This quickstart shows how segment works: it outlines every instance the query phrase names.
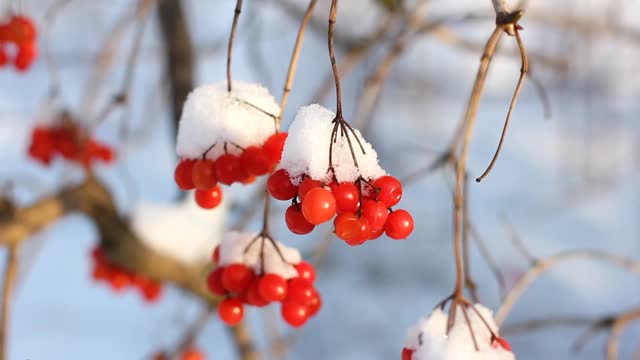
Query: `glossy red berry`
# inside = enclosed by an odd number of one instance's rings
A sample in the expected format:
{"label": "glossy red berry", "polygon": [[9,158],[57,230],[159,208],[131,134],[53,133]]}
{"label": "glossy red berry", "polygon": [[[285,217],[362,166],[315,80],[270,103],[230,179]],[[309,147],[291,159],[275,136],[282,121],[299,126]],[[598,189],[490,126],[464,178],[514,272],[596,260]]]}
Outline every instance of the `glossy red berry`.
{"label": "glossy red berry", "polygon": [[207,190],[212,188],[216,185],[217,181],[215,170],[215,163],[209,160],[196,160],[191,167],[192,169],[192,181],[195,187],[201,190]]}
{"label": "glossy red berry", "polygon": [[223,296],[227,294],[227,290],[224,287],[222,283],[222,276],[224,271],[224,267],[218,267],[208,275],[207,280],[207,286],[210,292],[216,295]]}
{"label": "glossy red berry", "polygon": [[231,185],[233,183],[242,179],[244,175],[240,160],[237,156],[230,154],[225,154],[216,159],[215,173],[218,180],[220,182],[227,185]]}
{"label": "glossy red berry", "polygon": [[307,306],[309,304],[315,295],[315,291],[311,282],[302,278],[294,278],[289,280],[288,284],[286,300],[288,302],[292,302]]}
{"label": "glossy red berry", "polygon": [[367,219],[371,229],[382,229],[387,221],[389,214],[387,207],[380,201],[367,200],[363,200],[362,205],[362,217]]}
{"label": "glossy red berry", "polygon": [[231,292],[240,293],[247,289],[254,277],[254,273],[252,269],[243,264],[232,264],[224,268],[222,275],[222,284],[224,288]]}
{"label": "glossy red berry", "polygon": [[228,325],[232,326],[237,324],[241,322],[244,314],[243,304],[237,299],[229,298],[222,301],[218,306],[218,314],[221,320]]}
{"label": "glossy red berry", "polygon": [[402,360],[412,360],[413,354],[416,351],[411,349],[405,348],[403,348],[402,353]]}
{"label": "glossy red berry", "polygon": [[299,277],[308,281],[312,283],[315,281],[316,277],[316,273],[315,269],[310,263],[303,261],[301,261],[301,262],[295,265],[295,267],[298,273]]}
{"label": "glossy red berry", "polygon": [[267,139],[263,145],[263,148],[269,159],[274,165],[280,162],[284,145],[288,135],[286,132],[280,132],[273,135]]}
{"label": "glossy red berry", "polygon": [[270,302],[261,296],[259,288],[260,288],[261,277],[254,277],[246,292],[246,296],[248,304],[259,307],[267,306]]}
{"label": "glossy red berry", "polygon": [[300,201],[304,201],[304,199],[307,193],[312,189],[321,187],[322,183],[320,181],[309,178],[305,178],[300,184],[298,188],[298,197]]}
{"label": "glossy red berry", "polygon": [[331,219],[336,214],[336,201],[331,191],[323,188],[315,188],[306,193],[305,200],[302,204],[302,213],[309,223],[316,225],[321,224]]}
{"label": "glossy red berry", "polygon": [[286,209],[285,216],[285,221],[288,228],[292,233],[299,235],[304,235],[310,233],[316,226],[307,221],[301,212],[299,204],[293,204]]}
{"label": "glossy red berry", "polygon": [[352,213],[343,213],[336,216],[334,221],[335,233],[338,238],[345,241],[349,243],[356,241],[361,235],[361,227],[359,219]]}
{"label": "glossy red berry", "polygon": [[240,157],[240,164],[250,175],[261,176],[266,174],[270,171],[272,164],[265,150],[262,148],[254,146],[251,146],[246,148]]}
{"label": "glossy red berry", "polygon": [[176,167],[174,174],[175,181],[179,188],[186,191],[195,188],[195,185],[193,181],[193,168],[196,161],[188,159],[182,159]]}
{"label": "glossy red berry", "polygon": [[310,301],[307,306],[308,307],[308,311],[309,317],[315,316],[318,313],[322,306],[322,299],[320,295],[317,291],[314,291],[314,295],[312,299]]}
{"label": "glossy red berry", "polygon": [[37,56],[37,45],[34,41],[21,44],[18,48],[18,52],[14,60],[14,65],[18,71],[23,72],[29,69],[35,60]]}
{"label": "glossy red berry", "polygon": [[384,227],[385,232],[387,236],[391,238],[396,240],[405,239],[410,235],[414,228],[414,222],[412,217],[408,211],[400,209],[394,211],[390,213],[387,221]]}
{"label": "glossy red berry", "polygon": [[195,193],[195,199],[197,204],[201,207],[205,209],[212,209],[218,206],[222,201],[223,196],[222,194],[222,190],[219,185],[215,185],[214,187],[208,190],[204,190],[198,189]]}
{"label": "glossy red berry", "polygon": [[282,303],[281,314],[285,322],[287,322],[290,326],[295,327],[299,327],[305,324],[309,316],[308,307],[294,302],[286,301]]}
{"label": "glossy red berry", "polygon": [[272,302],[281,301],[287,297],[288,289],[287,283],[284,278],[276,274],[265,274],[261,279],[259,285],[259,294],[266,300]]}
{"label": "glossy red berry", "polygon": [[358,190],[354,184],[350,183],[341,183],[332,187],[332,191],[336,201],[336,208],[339,213],[346,212],[356,213],[358,210],[358,205],[360,200]]}
{"label": "glossy red berry", "polygon": [[288,173],[283,169],[279,169],[270,176],[267,182],[267,188],[270,194],[275,198],[279,200],[288,200],[293,199],[296,195],[298,190],[297,186],[292,183]]}
{"label": "glossy red berry", "polygon": [[402,196],[403,192],[402,186],[399,180],[394,177],[387,175],[388,176],[383,176],[377,179],[372,183],[374,187],[378,188],[379,192],[377,197],[379,201],[383,202],[388,208],[395,206],[400,200]]}

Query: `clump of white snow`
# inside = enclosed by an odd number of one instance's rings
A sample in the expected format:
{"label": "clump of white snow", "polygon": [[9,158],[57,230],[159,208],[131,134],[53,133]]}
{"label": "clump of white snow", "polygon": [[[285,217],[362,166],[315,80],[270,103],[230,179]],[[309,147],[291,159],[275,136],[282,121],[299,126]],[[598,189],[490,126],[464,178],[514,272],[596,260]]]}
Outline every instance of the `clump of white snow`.
{"label": "clump of white snow", "polygon": [[[292,178],[305,174],[316,180],[329,180],[331,175],[327,172],[329,165],[329,149],[332,131],[334,126],[335,113],[319,105],[315,104],[300,109],[288,131],[289,135],[284,147],[280,168],[285,168]],[[340,182],[353,182],[360,176],[368,180],[376,179],[387,174],[378,164],[377,153],[369,143],[365,141],[359,131],[354,129],[356,137],[349,130],[348,132],[358,164],[356,169],[346,136],[340,136],[342,131],[338,130],[337,142],[333,144],[332,155],[332,161],[336,178]],[[356,136],[360,141],[364,149],[364,155],[359,145]]]}
{"label": "clump of white snow", "polygon": [[[467,312],[479,350],[475,348],[470,331],[461,308],[456,312],[455,322],[448,335],[446,335],[448,315],[438,308],[427,317],[423,319],[414,327],[410,329],[404,347],[414,350],[412,360],[515,360],[515,355],[510,351],[506,350],[499,346],[492,345],[491,334],[486,325],[473,309],[469,308]],[[499,333],[491,311],[480,304],[474,306],[486,321],[496,335]]]}
{"label": "clump of white snow", "polygon": [[186,99],[179,124],[176,149],[178,155],[184,158],[198,158],[213,145],[217,145],[207,153],[207,158],[214,160],[225,152],[223,144],[228,143],[227,152],[237,155],[242,152],[237,146],[245,148],[254,145],[258,146],[263,144],[268,137],[275,133],[275,127],[274,118],[264,112],[278,117],[280,109],[274,98],[266,88],[256,84],[233,81],[231,94],[227,90],[227,81],[222,81],[212,85],[202,85],[193,90]]}
{"label": "clump of white snow", "polygon": [[274,246],[268,239],[264,239],[264,269],[261,268],[261,238],[255,241],[245,254],[245,248],[259,235],[255,233],[228,232],[224,236],[220,245],[220,266],[227,266],[234,263],[241,263],[251,268],[257,273],[271,273],[279,275],[286,279],[297,277],[298,273],[294,266],[302,261],[302,257],[297,249],[287,247],[281,243],[274,240],[283,256],[285,261],[283,261]]}
{"label": "clump of white snow", "polygon": [[133,228],[145,244],[157,252],[174,258],[188,264],[209,262],[215,246],[220,242],[224,232],[227,204],[224,200],[217,208],[204,212],[196,203],[192,192],[183,202],[175,204],[157,205],[159,204],[142,203],[133,210],[131,220]]}

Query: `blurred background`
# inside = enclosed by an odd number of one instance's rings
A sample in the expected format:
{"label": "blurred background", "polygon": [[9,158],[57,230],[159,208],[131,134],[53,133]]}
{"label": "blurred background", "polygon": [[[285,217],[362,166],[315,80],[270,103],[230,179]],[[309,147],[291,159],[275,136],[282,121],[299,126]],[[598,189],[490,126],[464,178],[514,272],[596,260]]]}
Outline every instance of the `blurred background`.
{"label": "blurred background", "polygon": [[[447,167],[428,174],[425,170],[447,147],[464,113],[485,42],[495,26],[491,1],[430,1],[417,13],[415,0],[352,0],[340,2],[336,40],[338,63],[342,65],[345,115],[374,145],[386,170],[406,182],[402,207],[412,210],[417,228],[407,241],[393,241],[385,237],[354,249],[325,236],[328,226],[301,238],[288,232],[282,219],[286,203],[276,203],[272,221],[273,233],[281,241],[311,256],[326,244],[316,286],[323,296],[323,310],[300,331],[293,331],[279,321],[279,309],[249,310],[247,323],[264,358],[317,359],[398,359],[408,329],[452,291],[455,274],[451,238],[453,174]],[[640,261],[640,137],[639,112],[640,0],[542,1],[514,2],[527,10],[520,23],[531,66],[531,77],[525,81],[502,154],[492,173],[481,183],[469,183],[469,215],[482,243],[510,286],[533,264],[512,242],[515,236],[537,260],[574,249],[599,249]],[[250,207],[258,208],[262,180],[249,187],[235,185],[226,193],[226,206],[211,213],[194,208],[179,194],[172,177],[176,161],[172,78],[167,70],[172,62],[166,41],[179,32],[180,20],[186,23],[193,54],[193,86],[221,81],[225,75],[226,47],[235,1],[152,0],[135,64],[128,62],[137,30],[136,3],[128,0],[72,0],[54,12],[56,0],[0,0],[0,14],[15,9],[32,18],[38,26],[40,56],[26,73],[0,68],[0,177],[4,196],[25,207],[83,179],[80,168],[59,162],[45,168],[27,157],[33,126],[50,121],[61,110],[69,111],[88,126],[98,110],[120,91],[129,71],[134,71],[126,105],[116,108],[94,129],[94,136],[117,150],[117,163],[95,169],[113,194],[120,213],[144,236],[160,233],[177,249],[191,240],[200,244],[205,260],[225,227],[234,226]],[[116,293],[91,279],[91,251],[100,239],[95,224],[83,214],[69,214],[32,237],[20,247],[20,263],[9,327],[9,359],[150,359],[155,352],[173,347],[202,311],[202,302],[184,291],[167,286],[159,302],[149,305],[133,292]],[[608,328],[603,328],[577,352],[572,344],[595,320],[640,306],[640,282],[636,275],[608,264],[586,261],[567,261],[544,274],[524,295],[506,319],[504,334],[519,359],[604,359]],[[240,17],[233,66],[235,79],[261,83],[279,100],[299,24],[308,2],[301,0],[248,0]],[[505,36],[491,65],[467,167],[472,179],[481,174],[493,155],[521,66],[515,39]],[[314,102],[336,109],[325,37],[330,1],[319,1],[302,48],[297,76],[283,123],[286,130],[299,107]],[[194,343],[211,359],[237,359],[232,336],[214,314]],[[494,310],[501,304],[500,287],[475,241],[471,244],[471,271],[483,303]],[[534,319],[586,318],[577,324],[509,334],[508,325]],[[620,359],[640,359],[640,322],[629,325],[621,339]],[[259,230],[260,215],[254,215],[246,229]],[[287,339],[285,352],[270,347]],[[182,8],[182,15],[166,9]],[[152,218],[159,212],[168,218]]]}

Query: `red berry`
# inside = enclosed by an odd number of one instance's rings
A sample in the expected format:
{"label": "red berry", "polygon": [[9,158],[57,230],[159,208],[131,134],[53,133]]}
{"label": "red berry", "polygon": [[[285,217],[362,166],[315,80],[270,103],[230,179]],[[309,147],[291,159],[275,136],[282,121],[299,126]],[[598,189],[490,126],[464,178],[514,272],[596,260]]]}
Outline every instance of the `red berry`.
{"label": "red berry", "polygon": [[310,233],[316,226],[307,221],[304,217],[300,209],[300,205],[294,204],[287,208],[285,215],[285,221],[288,228],[292,233],[299,235],[304,235]]}
{"label": "red berry", "polygon": [[180,356],[180,360],[205,360],[205,356],[199,351],[194,349],[190,349],[183,352]]}
{"label": "red berry", "polygon": [[384,232],[384,228],[381,228],[377,229],[370,229],[368,239],[370,240],[374,240],[380,237]]}
{"label": "red berry", "polygon": [[307,306],[312,300],[314,296],[315,291],[311,282],[302,278],[294,278],[289,280],[288,284],[286,300],[288,302],[292,302]]}
{"label": "red berry", "polygon": [[[0,67],[2,67],[6,65],[9,61],[8,57],[3,47],[0,47]],[[1,44],[1,40],[0,42]]]}
{"label": "red berry", "polygon": [[216,295],[223,296],[227,294],[227,290],[224,287],[222,283],[222,276],[224,271],[224,267],[218,267],[208,275],[207,280],[207,286],[210,292]]}
{"label": "red berry", "polygon": [[403,192],[402,186],[399,180],[394,177],[387,175],[388,176],[383,176],[377,179],[373,182],[373,186],[379,189],[378,196],[378,200],[382,202],[389,208],[395,206],[400,200],[402,196]]}
{"label": "red berry", "polygon": [[300,201],[304,201],[304,199],[307,193],[311,190],[315,188],[321,187],[322,183],[320,181],[309,178],[305,178],[300,184],[298,188],[298,197]]}
{"label": "red berry", "polygon": [[310,223],[316,225],[321,224],[331,219],[335,215],[336,209],[336,202],[334,196],[330,191],[323,188],[315,188],[306,193],[305,200],[302,204],[302,212],[306,220]]}
{"label": "red berry", "polygon": [[288,135],[286,132],[280,132],[273,135],[267,139],[263,145],[263,148],[269,159],[273,164],[279,163],[281,158],[282,152],[286,139]]}
{"label": "red berry", "polygon": [[215,173],[219,182],[230,186],[233,183],[242,179],[244,175],[244,173],[240,163],[240,159],[236,156],[228,153],[221,156],[216,160]]}
{"label": "red berry", "polygon": [[334,221],[335,233],[338,238],[345,241],[349,243],[353,242],[358,239],[361,235],[361,225],[359,219],[352,213],[344,213],[337,215]]}
{"label": "red berry", "polygon": [[299,327],[305,324],[307,320],[309,315],[307,306],[296,303],[294,302],[286,301],[282,303],[281,314],[283,318],[290,326],[295,327]]}
{"label": "red berry", "polygon": [[217,245],[214,250],[213,254],[212,259],[214,263],[214,264],[218,265],[220,260],[220,245]]}
{"label": "red berry", "polygon": [[27,17],[18,15],[12,17],[8,25],[10,30],[10,36],[12,41],[19,45],[29,42],[34,42],[36,38],[37,34],[37,29],[32,20]]}
{"label": "red berry", "polygon": [[295,267],[298,273],[299,277],[308,281],[312,283],[315,281],[316,277],[316,273],[314,268],[310,263],[303,261],[301,261],[301,262],[295,265]]}
{"label": "red berry", "polygon": [[243,304],[237,299],[233,298],[229,298],[222,301],[218,306],[218,314],[221,320],[228,325],[232,326],[240,323],[243,317]]}
{"label": "red berry", "polygon": [[254,146],[251,146],[246,148],[240,157],[240,164],[249,174],[257,176],[261,176],[266,174],[270,171],[271,163],[266,153],[263,148],[258,147]]}
{"label": "red berry", "polygon": [[254,277],[246,292],[247,296],[247,302],[251,305],[261,307],[268,305],[269,301],[264,298],[260,295],[260,290],[259,290],[261,279],[260,277]]}
{"label": "red berry", "polygon": [[192,181],[194,185],[197,189],[203,190],[207,190],[212,188],[216,185],[217,181],[216,172],[216,164],[209,160],[203,160],[196,160],[192,166]]}
{"label": "red berry", "polygon": [[242,264],[231,264],[225,268],[222,274],[222,284],[224,288],[231,292],[240,293],[247,289],[251,282],[254,276],[253,270],[246,266]]}
{"label": "red berry", "polygon": [[283,169],[279,169],[270,176],[267,182],[267,188],[270,194],[275,198],[279,200],[288,200],[292,199],[296,196],[298,188],[294,185],[292,183],[288,173]]}
{"label": "red berry", "polygon": [[380,201],[367,200],[363,200],[362,205],[362,217],[367,219],[369,223],[370,229],[382,229],[387,221],[389,214],[387,207]]}
{"label": "red berry", "polygon": [[310,317],[314,316],[318,313],[322,306],[322,299],[320,295],[317,291],[314,291],[314,296],[310,301],[308,305],[309,318]]}
{"label": "red berry", "polygon": [[261,278],[259,285],[259,294],[266,300],[272,302],[281,301],[287,297],[288,290],[288,286],[286,281],[281,276],[274,274],[266,274]]}
{"label": "red berry", "polygon": [[408,211],[400,209],[396,210],[389,214],[387,222],[384,227],[385,232],[387,236],[391,238],[396,240],[405,239],[410,235],[414,228],[414,222],[412,217]]}
{"label": "red berry", "polygon": [[511,352],[512,350],[511,346],[510,345],[505,339],[500,337],[496,337],[493,342],[492,345],[493,348],[496,348],[501,347],[506,350]]}
{"label": "red berry", "polygon": [[158,283],[153,281],[149,281],[141,287],[142,293],[145,300],[145,301],[149,302],[153,302],[158,300],[162,293],[162,288],[161,284]]}
{"label": "red berry", "polygon": [[411,349],[405,348],[403,348],[402,353],[402,360],[412,360],[413,353],[416,351]]}
{"label": "red berry", "polygon": [[26,42],[19,46],[17,55],[14,60],[14,64],[17,70],[21,72],[28,70],[35,60],[37,55],[37,46],[35,42]]}
{"label": "red berry", "polygon": [[222,190],[219,185],[215,185],[214,187],[208,190],[204,190],[198,189],[195,193],[195,200],[199,206],[205,209],[212,209],[216,207],[221,203],[223,196]]}
{"label": "red berry", "polygon": [[358,211],[359,195],[357,187],[351,183],[340,183],[331,188],[334,196],[336,200],[336,208],[339,213],[346,212],[350,212],[355,213]]}
{"label": "red berry", "polygon": [[185,190],[190,190],[196,187],[195,186],[192,175],[193,173],[193,168],[196,161],[188,159],[183,159],[176,167],[174,174],[174,178],[176,183],[180,189]]}

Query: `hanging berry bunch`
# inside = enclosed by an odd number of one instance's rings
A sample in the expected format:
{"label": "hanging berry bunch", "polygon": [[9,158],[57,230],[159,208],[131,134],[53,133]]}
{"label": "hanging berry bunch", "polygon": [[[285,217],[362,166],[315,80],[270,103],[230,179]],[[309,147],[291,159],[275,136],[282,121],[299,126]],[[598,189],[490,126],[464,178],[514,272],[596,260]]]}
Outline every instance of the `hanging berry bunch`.
{"label": "hanging berry bunch", "polygon": [[109,263],[102,248],[98,246],[92,250],[91,256],[93,264],[92,276],[94,280],[108,284],[115,292],[121,292],[128,288],[136,288],[146,302],[151,303],[156,302],[160,297],[162,293],[162,287],[160,283],[115,265]]}
{"label": "hanging berry bunch", "polygon": [[201,208],[212,209],[219,205],[222,199],[222,191],[219,184],[230,185],[234,183],[252,183],[256,177],[265,175],[271,172],[279,161],[287,134],[277,131],[276,115],[279,111],[279,107],[266,89],[258,85],[233,81],[233,90],[228,91],[226,82],[198,87],[187,97],[180,122],[177,143],[177,153],[182,159],[175,169],[175,181],[182,190],[196,190],[196,199]]}
{"label": "hanging berry bunch", "polygon": [[242,320],[244,313],[244,305],[262,307],[275,302],[281,303],[281,314],[285,322],[294,327],[300,327],[321,309],[321,297],[314,287],[315,271],[313,266],[303,261],[298,251],[287,247],[264,234],[257,235],[233,232],[227,234],[219,246],[215,249],[213,257],[217,267],[208,276],[208,287],[213,294],[226,297],[218,306],[219,317],[228,325],[236,325]]}
{"label": "hanging berry bunch", "polygon": [[474,311],[459,311],[454,314],[454,321],[450,328],[448,315],[444,312],[442,307],[438,306],[429,316],[423,319],[413,328],[408,331],[408,336],[401,354],[401,360],[447,360],[454,359],[477,360],[514,360],[515,356],[506,340],[497,335],[497,326],[494,321],[490,310],[479,304],[478,305],[468,306]]}
{"label": "hanging berry bunch", "polygon": [[60,156],[66,160],[78,163],[87,168],[91,167],[93,163],[98,161],[106,163],[110,163],[114,161],[115,157],[114,151],[107,145],[99,142],[91,137],[90,134],[67,115],[63,115],[61,119],[53,124],[46,126],[36,126],[32,132],[31,142],[28,151],[30,157],[45,165],[50,165],[52,161],[56,156]]}
{"label": "hanging berry bunch", "polygon": [[395,178],[386,174],[378,163],[377,154],[370,144],[366,142],[358,131],[345,122],[337,120],[336,114],[318,105],[310,105],[300,110],[289,130],[290,135],[286,142],[279,169],[270,176],[267,184],[269,193],[278,200],[292,200],[292,204],[286,211],[285,218],[288,228],[295,234],[306,234],[311,232],[315,226],[334,219],[335,234],[352,247],[377,238],[384,233],[392,239],[406,239],[415,227],[409,211],[391,208],[399,203],[403,191],[401,183]]}
{"label": "hanging berry bunch", "polygon": [[11,64],[20,72],[24,72],[28,70],[37,57],[37,29],[34,23],[29,17],[22,15],[12,15],[4,22],[0,22],[0,68]]}

